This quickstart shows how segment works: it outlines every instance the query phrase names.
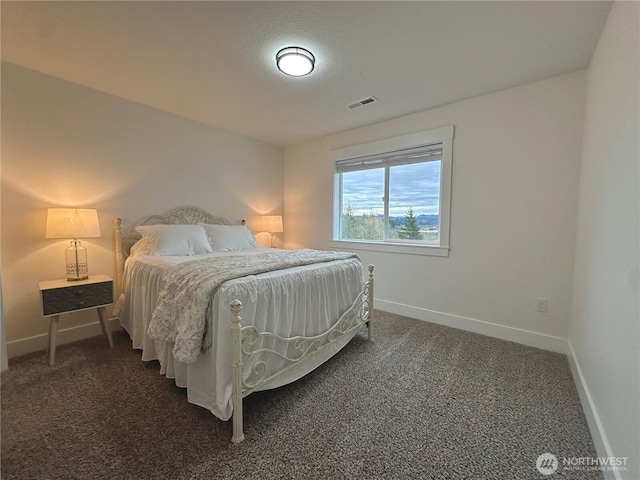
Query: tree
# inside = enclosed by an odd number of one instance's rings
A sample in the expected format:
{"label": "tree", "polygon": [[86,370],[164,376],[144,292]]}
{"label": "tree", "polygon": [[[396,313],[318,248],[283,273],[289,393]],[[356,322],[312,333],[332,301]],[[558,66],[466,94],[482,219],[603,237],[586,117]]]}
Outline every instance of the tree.
{"label": "tree", "polygon": [[424,238],[422,234],[418,225],[417,220],[413,213],[412,207],[409,207],[409,209],[405,215],[404,224],[399,231],[399,238],[404,239],[423,240]]}
{"label": "tree", "polygon": [[357,208],[355,204],[351,203],[347,203],[344,207],[342,218],[342,234],[341,238],[347,239],[370,240],[382,240],[383,236],[383,220],[372,212],[368,214],[356,214]]}

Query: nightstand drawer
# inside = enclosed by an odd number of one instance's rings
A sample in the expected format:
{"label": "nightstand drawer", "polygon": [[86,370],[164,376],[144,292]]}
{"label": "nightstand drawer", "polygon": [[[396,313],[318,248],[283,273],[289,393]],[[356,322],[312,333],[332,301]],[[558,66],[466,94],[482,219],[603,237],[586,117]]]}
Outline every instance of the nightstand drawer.
{"label": "nightstand drawer", "polygon": [[42,295],[43,312],[45,316],[51,315],[100,306],[113,303],[113,281],[107,281],[105,282],[78,285],[76,286],[67,286],[60,288],[54,288],[41,291]]}

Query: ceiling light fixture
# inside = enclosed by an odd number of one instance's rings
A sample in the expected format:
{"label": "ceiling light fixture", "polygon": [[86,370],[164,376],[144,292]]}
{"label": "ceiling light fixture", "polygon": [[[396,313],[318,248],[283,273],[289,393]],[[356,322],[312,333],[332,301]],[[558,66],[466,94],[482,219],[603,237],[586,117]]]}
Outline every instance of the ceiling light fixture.
{"label": "ceiling light fixture", "polygon": [[307,75],[313,71],[315,63],[315,58],[312,53],[305,49],[300,47],[287,47],[280,50],[276,55],[276,63],[279,70],[287,75],[297,77]]}

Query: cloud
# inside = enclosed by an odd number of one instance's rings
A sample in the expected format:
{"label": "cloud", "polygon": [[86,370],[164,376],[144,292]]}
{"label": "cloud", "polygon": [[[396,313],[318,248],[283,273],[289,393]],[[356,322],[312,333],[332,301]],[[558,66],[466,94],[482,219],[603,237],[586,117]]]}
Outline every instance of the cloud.
{"label": "cloud", "polygon": [[[390,167],[389,194],[390,198],[389,209],[391,216],[403,216],[411,206],[415,215],[439,213],[440,171],[440,161]],[[343,203],[354,205],[359,212],[368,213],[383,214],[384,204],[382,199],[384,195],[384,168],[343,173]]]}

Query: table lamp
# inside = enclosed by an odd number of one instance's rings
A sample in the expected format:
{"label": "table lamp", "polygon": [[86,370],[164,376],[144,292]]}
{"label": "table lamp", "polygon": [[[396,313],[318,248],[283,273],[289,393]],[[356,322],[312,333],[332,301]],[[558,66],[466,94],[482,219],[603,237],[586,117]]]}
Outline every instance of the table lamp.
{"label": "table lamp", "polygon": [[269,232],[271,235],[271,242],[270,246],[273,247],[273,241],[274,233],[278,233],[283,232],[283,225],[282,216],[277,215],[275,216],[261,216],[261,226],[260,230],[264,232]]}
{"label": "table lamp", "polygon": [[46,234],[45,238],[63,238],[72,239],[70,247],[65,252],[67,281],[83,280],[88,278],[87,249],[81,245],[79,238],[101,237],[101,234],[96,209],[56,208],[48,208]]}

